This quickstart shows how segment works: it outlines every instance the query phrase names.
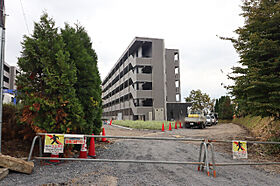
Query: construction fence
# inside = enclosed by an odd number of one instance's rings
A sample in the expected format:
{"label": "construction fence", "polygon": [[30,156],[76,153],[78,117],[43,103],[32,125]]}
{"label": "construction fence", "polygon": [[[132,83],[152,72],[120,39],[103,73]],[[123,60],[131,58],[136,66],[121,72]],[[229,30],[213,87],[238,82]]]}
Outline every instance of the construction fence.
{"label": "construction fence", "polygon": [[[212,171],[214,177],[216,177],[216,166],[229,166],[262,165],[280,165],[280,162],[240,162],[234,163],[216,162],[214,148],[214,143],[231,143],[233,151],[233,159],[247,158],[247,144],[269,144],[280,145],[280,142],[257,141],[219,140],[214,140],[198,138],[179,138],[157,137],[150,137],[128,136],[115,136],[93,135],[69,134],[57,134],[37,133],[33,140],[29,154],[28,161],[31,161],[34,147],[37,140],[39,144],[39,157],[33,157],[38,160],[62,161],[82,161],[103,162],[126,163],[156,164],[183,165],[198,165],[198,171],[202,171],[206,170],[206,174],[210,177],[210,171]],[[89,155],[96,156],[91,151],[94,144],[94,138],[101,138],[101,140],[105,142],[107,139],[114,139],[145,140],[153,140],[162,141],[160,140],[170,141],[199,142],[200,144],[198,158],[198,162],[178,161],[164,161],[142,160],[126,160],[98,159],[86,158],[87,154],[86,145],[86,139],[90,137],[90,146]],[[61,158],[57,155],[60,153],[63,153],[64,144],[81,144],[82,146],[80,154],[80,158]],[[43,157],[42,135],[44,138],[44,153],[50,153],[53,155],[50,157]]]}

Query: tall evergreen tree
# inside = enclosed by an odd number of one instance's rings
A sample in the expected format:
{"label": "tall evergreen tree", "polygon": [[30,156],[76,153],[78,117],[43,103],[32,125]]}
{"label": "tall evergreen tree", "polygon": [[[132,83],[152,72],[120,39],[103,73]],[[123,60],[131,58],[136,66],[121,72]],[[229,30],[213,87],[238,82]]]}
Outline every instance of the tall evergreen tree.
{"label": "tall evergreen tree", "polygon": [[231,119],[233,118],[234,108],[232,102],[231,104],[231,100],[229,96],[220,96],[222,97],[217,100],[219,101],[216,101],[217,106],[217,110],[214,111],[218,112],[220,120],[221,119]]}
{"label": "tall evergreen tree", "polygon": [[243,114],[248,114],[259,115],[263,117],[270,116],[280,119],[280,40],[280,2],[275,0],[243,0],[244,3],[242,7],[243,12],[242,15],[245,19],[245,25],[235,31],[238,35],[238,39],[230,38],[221,38],[224,39],[231,40],[236,50],[240,56],[240,67],[234,67],[232,74],[230,77],[236,83],[232,86],[229,86],[231,93],[234,97],[235,101],[238,105],[238,109],[242,110]]}
{"label": "tall evergreen tree", "polygon": [[19,93],[19,97],[24,106],[24,110],[22,114],[21,121],[33,126],[36,126],[48,132],[61,132],[65,133],[78,130],[86,124],[82,107],[76,95],[76,91],[74,86],[77,82],[77,69],[71,60],[69,52],[65,49],[65,45],[62,37],[58,34],[58,30],[55,26],[55,22],[45,13],[41,18],[39,23],[35,23],[34,32],[30,37],[24,35],[24,40],[22,44],[23,49],[20,57],[18,61],[18,65],[21,73],[17,76],[17,88]]}
{"label": "tall evergreen tree", "polygon": [[71,63],[74,63],[77,69],[77,76],[78,80],[74,86],[79,100],[83,107],[84,115],[85,113],[86,126],[82,129],[84,133],[89,133],[93,132],[99,135],[102,123],[101,120],[102,109],[101,88],[101,81],[97,65],[97,56],[95,52],[92,48],[92,44],[90,38],[84,28],[78,25],[74,28],[66,24],[64,29],[61,30],[61,34],[66,45],[67,52],[68,50],[70,54]]}

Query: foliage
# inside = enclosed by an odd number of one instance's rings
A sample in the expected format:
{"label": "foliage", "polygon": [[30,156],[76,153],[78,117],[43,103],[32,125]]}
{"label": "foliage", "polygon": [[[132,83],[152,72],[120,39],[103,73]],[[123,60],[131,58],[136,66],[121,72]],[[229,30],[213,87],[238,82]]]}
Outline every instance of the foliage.
{"label": "foliage", "polygon": [[[243,126],[249,130],[253,135],[259,138],[263,141],[272,141],[279,142],[280,140],[280,121],[275,119],[271,117],[264,117],[248,115],[249,116],[244,117],[234,118],[232,122]],[[263,151],[268,154],[275,154],[275,155],[279,154],[280,150],[280,145],[270,144],[272,145],[266,144],[264,144],[264,146],[265,147],[261,148],[262,153]]]}
{"label": "foliage", "polygon": [[84,28],[80,26],[76,25],[76,29],[66,24],[65,28],[61,30],[61,34],[66,45],[66,49],[70,54],[70,58],[76,66],[77,70],[77,77],[78,81],[74,85],[77,95],[77,97],[82,105],[85,116],[85,118],[87,125],[82,129],[86,133],[92,133],[99,134],[101,131],[102,122],[101,121],[102,110],[101,87],[101,81],[97,65],[97,56],[95,52],[92,48],[92,44],[88,35]]}
{"label": "foliage", "polygon": [[245,19],[245,25],[234,31],[238,34],[238,39],[230,38],[221,38],[231,41],[240,56],[240,66],[234,67],[232,73],[232,74],[228,77],[234,81],[234,85],[228,87],[238,106],[239,114],[244,116],[250,114],[263,117],[270,116],[280,119],[280,37],[280,31],[279,27],[280,23],[280,2],[271,0],[243,0],[244,3],[242,7],[243,12],[242,15]]}
{"label": "foliage", "polygon": [[[88,49],[91,45],[84,46],[89,42],[82,34],[87,36],[86,31],[79,35],[76,29],[73,33],[67,31],[70,27],[66,25],[64,32],[69,34],[69,37],[75,39],[73,44],[66,39],[65,34],[59,34],[54,22],[45,12],[41,18],[39,23],[35,23],[34,32],[30,37],[24,36],[22,55],[19,59],[18,64],[21,73],[17,76],[17,85],[20,101],[21,99],[24,106],[21,122],[37,127],[35,130],[41,130],[49,132],[73,133],[93,132],[89,129],[93,129],[93,122],[87,124],[86,115],[88,118],[88,112],[84,111],[89,108],[84,103],[78,95],[79,83],[86,89],[91,85],[92,80],[90,79],[88,84],[85,84],[85,78],[80,75],[84,68],[92,71],[92,63],[95,63],[95,72],[98,72],[96,64],[96,55],[93,50]],[[90,96],[98,101],[101,93],[97,91],[96,95],[87,93],[83,94],[86,100]],[[80,59],[78,55],[72,54],[76,52],[80,52],[84,55],[86,59]],[[94,76],[91,72],[92,78],[97,78],[96,84],[100,83],[99,74]],[[73,45],[78,45],[72,50]],[[98,124],[95,126],[100,128]],[[82,63],[88,63],[88,65]]]}
{"label": "foliage", "polygon": [[205,93],[202,93],[201,90],[197,89],[199,90],[192,90],[189,95],[189,96],[185,98],[185,101],[188,102],[192,102],[192,110],[200,110],[209,111],[213,111],[214,107],[214,100],[211,100],[209,95]]}
{"label": "foliage", "polygon": [[234,109],[234,105],[231,102],[231,100],[229,96],[221,96],[221,98],[217,99],[216,98],[215,108],[215,112],[218,112],[219,116],[219,119],[222,119],[229,120],[233,118]]}

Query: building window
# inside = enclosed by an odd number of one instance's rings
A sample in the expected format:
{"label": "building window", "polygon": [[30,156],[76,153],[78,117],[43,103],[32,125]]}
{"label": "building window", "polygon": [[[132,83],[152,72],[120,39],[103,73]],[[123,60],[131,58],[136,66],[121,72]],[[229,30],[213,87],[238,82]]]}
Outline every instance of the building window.
{"label": "building window", "polygon": [[179,67],[175,67],[175,74],[179,74]]}
{"label": "building window", "polygon": [[175,81],[175,85],[177,89],[179,86],[179,81],[177,81],[179,80]]}
{"label": "building window", "polygon": [[4,77],[4,82],[9,83],[9,78],[5,76]]}
{"label": "building window", "polygon": [[151,58],[152,56],[152,42],[144,42],[142,46],[142,57],[145,58]]}
{"label": "building window", "polygon": [[179,54],[177,53],[174,54],[174,59],[175,61],[179,60]]}
{"label": "building window", "polygon": [[10,68],[6,65],[4,63],[4,71],[8,72],[9,74],[10,72]]}
{"label": "building window", "polygon": [[179,102],[180,100],[180,94],[176,94],[176,101]]}

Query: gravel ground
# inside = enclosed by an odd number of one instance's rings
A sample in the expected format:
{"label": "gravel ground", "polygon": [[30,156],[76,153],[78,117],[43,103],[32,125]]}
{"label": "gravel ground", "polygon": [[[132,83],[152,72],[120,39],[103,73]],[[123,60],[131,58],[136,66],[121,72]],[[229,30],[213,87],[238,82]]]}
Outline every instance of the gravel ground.
{"label": "gravel ground", "polygon": [[[53,185],[279,185],[280,181],[280,174],[274,174],[259,170],[252,166],[217,167],[217,178],[208,177],[205,172],[197,172],[197,166],[191,165],[171,165],[149,164],[117,163],[72,162],[67,162],[57,165],[42,165],[36,160],[35,165],[34,172],[30,175],[15,173],[11,173],[0,182],[0,185],[42,185],[46,184]],[[184,142],[166,141],[121,140],[114,140],[114,143],[106,145],[106,148],[100,149],[97,153],[99,159],[146,160],[188,161],[197,161],[198,157],[199,147],[197,144],[192,144]],[[110,126],[106,126],[106,135],[145,136],[161,136],[172,137],[172,136],[221,138],[225,135],[230,138],[242,134],[246,135],[246,131],[235,125],[219,125],[203,130],[195,129],[191,130],[187,129],[183,129],[164,132],[165,133],[145,130],[128,130]],[[229,153],[216,152],[215,155],[218,162],[235,162]],[[216,129],[219,134],[214,135]]]}

